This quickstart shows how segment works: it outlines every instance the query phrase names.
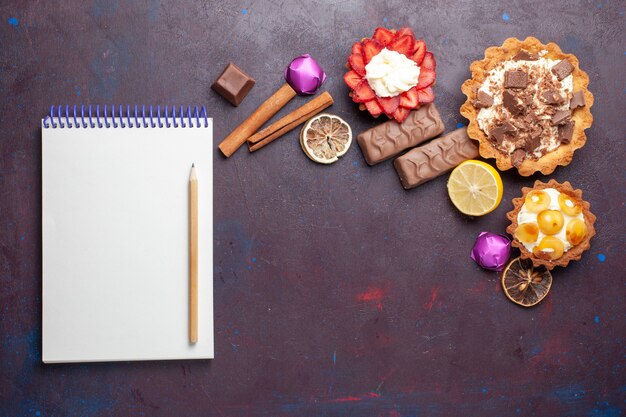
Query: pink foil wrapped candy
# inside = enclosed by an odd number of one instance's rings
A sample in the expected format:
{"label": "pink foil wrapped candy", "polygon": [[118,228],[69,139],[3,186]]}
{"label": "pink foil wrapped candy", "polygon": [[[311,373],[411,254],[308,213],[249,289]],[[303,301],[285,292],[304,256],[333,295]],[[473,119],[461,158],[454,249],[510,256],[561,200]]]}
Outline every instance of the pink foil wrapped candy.
{"label": "pink foil wrapped candy", "polygon": [[477,264],[483,268],[496,271],[501,271],[506,265],[510,257],[510,239],[504,235],[487,232],[481,232],[478,236],[471,252],[471,257]]}
{"label": "pink foil wrapped candy", "polygon": [[317,62],[308,54],[305,54],[293,59],[286,69],[284,74],[286,82],[299,94],[315,94],[325,80],[326,76],[324,72]]}

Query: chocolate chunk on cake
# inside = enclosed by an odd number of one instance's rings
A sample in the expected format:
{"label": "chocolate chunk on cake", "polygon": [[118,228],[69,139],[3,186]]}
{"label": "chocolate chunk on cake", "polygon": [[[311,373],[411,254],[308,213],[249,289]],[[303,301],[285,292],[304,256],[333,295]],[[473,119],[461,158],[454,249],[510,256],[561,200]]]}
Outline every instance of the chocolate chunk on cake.
{"label": "chocolate chunk on cake", "polygon": [[584,107],[586,104],[584,95],[583,91],[578,91],[574,92],[571,100],[570,101],[569,107],[571,110],[575,109],[579,107]]}
{"label": "chocolate chunk on cake", "polygon": [[526,151],[523,149],[516,149],[511,155],[511,163],[515,168],[519,167],[526,158]]}
{"label": "chocolate chunk on cake", "polygon": [[512,115],[516,116],[521,115],[524,111],[525,106],[523,102],[513,93],[506,89],[503,93],[503,105]]}
{"label": "chocolate chunk on cake", "polygon": [[500,144],[506,139],[506,135],[513,133],[516,131],[515,127],[506,120],[504,123],[498,126],[491,131],[490,134],[491,139],[495,141]]}
{"label": "chocolate chunk on cake", "polygon": [[527,87],[528,83],[528,75],[525,71],[521,70],[510,70],[505,72],[504,77],[504,87],[509,88],[522,89]]}
{"label": "chocolate chunk on cake", "polygon": [[492,106],[494,102],[493,97],[487,93],[481,90],[478,90],[477,97],[473,104],[475,108],[486,108]]}
{"label": "chocolate chunk on cake", "polygon": [[540,98],[544,103],[554,105],[561,104],[565,101],[564,99],[560,94],[558,90],[554,89],[551,88],[543,91],[540,96]]}
{"label": "chocolate chunk on cake", "polygon": [[563,80],[565,78],[573,72],[574,68],[570,62],[566,59],[564,59],[552,67],[552,71],[557,77],[559,81]]}
{"label": "chocolate chunk on cake", "polygon": [[535,61],[539,58],[537,54],[528,52],[529,51],[524,50],[520,50],[516,55],[514,55],[512,59],[515,61]]}
{"label": "chocolate chunk on cake", "polygon": [[563,144],[569,144],[573,136],[575,123],[573,120],[569,120],[569,121],[559,126],[558,127],[558,137],[559,141]]}
{"label": "chocolate chunk on cake", "polygon": [[556,111],[551,120],[551,125],[554,126],[563,124],[567,122],[571,117],[571,111],[569,110],[560,110]]}

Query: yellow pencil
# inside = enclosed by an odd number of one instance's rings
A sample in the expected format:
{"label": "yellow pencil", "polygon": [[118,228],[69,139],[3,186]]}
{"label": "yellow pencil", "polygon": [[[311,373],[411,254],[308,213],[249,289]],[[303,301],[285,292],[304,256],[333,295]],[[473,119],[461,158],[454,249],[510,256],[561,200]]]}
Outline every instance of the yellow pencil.
{"label": "yellow pencil", "polygon": [[192,164],[189,180],[189,342],[193,344],[197,342],[198,336],[198,182],[196,170],[194,164]]}

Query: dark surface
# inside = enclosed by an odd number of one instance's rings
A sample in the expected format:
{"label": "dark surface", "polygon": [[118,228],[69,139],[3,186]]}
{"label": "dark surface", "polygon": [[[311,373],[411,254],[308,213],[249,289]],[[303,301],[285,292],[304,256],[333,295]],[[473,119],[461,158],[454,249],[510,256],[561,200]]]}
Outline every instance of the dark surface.
{"label": "dark surface", "polygon": [[[236,2],[113,0],[51,2],[47,1],[4,0],[0,6],[0,127],[0,416],[200,416],[306,416],[310,415],[397,416],[621,416],[624,411],[624,300],[625,292],[624,229],[625,37],[624,2],[519,2],[497,5],[487,2],[298,2]],[[50,104],[206,104],[215,121],[215,360],[209,361],[41,365],[41,239],[40,122]],[[573,162],[547,177],[522,178],[512,172],[504,173],[505,197],[495,213],[471,220],[456,212],[447,198],[445,176],[407,192],[402,189],[390,161],[368,168],[356,144],[339,163],[325,167],[309,161],[299,147],[297,130],[253,155],[242,149],[227,161],[218,154],[217,143],[283,83],[282,70],[295,55],[311,53],[329,73],[325,86],[337,101],[329,110],[347,119],[356,133],[377,123],[351,103],[341,77],[352,41],[371,35],[378,25],[411,26],[437,56],[436,102],[449,131],[464,122],[458,111],[463,99],[460,89],[472,61],[481,58],[485,47],[501,44],[507,37],[534,35],[578,56],[596,99],[587,145],[576,152]],[[501,291],[497,273],[480,270],[468,257],[478,231],[504,232],[511,199],[537,178],[567,180],[583,191],[597,217],[597,235],[581,260],[555,272],[550,296],[534,309],[523,309],[509,302]],[[238,109],[210,90],[211,84],[231,59],[258,82]],[[306,101],[296,97],[280,114],[286,114]]]}

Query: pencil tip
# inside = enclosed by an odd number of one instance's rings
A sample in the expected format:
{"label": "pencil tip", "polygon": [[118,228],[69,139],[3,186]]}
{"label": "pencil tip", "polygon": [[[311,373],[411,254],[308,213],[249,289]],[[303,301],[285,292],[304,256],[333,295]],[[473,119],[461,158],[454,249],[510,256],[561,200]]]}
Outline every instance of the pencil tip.
{"label": "pencil tip", "polygon": [[192,163],[192,168],[195,167],[195,163]]}

